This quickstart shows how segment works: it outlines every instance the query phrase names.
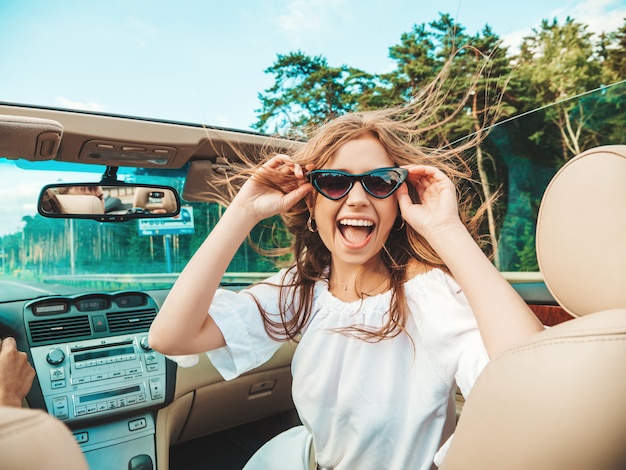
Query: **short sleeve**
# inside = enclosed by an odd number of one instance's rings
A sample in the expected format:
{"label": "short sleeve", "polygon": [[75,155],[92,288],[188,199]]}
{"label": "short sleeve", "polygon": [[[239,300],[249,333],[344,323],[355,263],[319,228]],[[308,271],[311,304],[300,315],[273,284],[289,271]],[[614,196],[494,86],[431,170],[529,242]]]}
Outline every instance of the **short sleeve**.
{"label": "short sleeve", "polygon": [[[238,292],[220,288],[216,293],[208,312],[213,318],[225,339],[226,346],[218,349],[206,352],[209,359],[225,380],[231,380],[248,371],[260,366],[270,359],[283,343],[272,338],[267,334],[259,307],[263,308],[267,314],[279,319],[279,300],[280,288],[276,285],[284,281],[285,271],[281,271],[264,282]],[[198,361],[198,355],[169,356],[182,367],[194,366]]]}
{"label": "short sleeve", "polygon": [[213,318],[225,338],[226,346],[206,353],[208,357],[225,380],[230,380],[265,363],[280,347],[281,343],[269,337],[265,329],[260,311],[251,291],[235,292],[221,289],[210,307],[209,313]]}

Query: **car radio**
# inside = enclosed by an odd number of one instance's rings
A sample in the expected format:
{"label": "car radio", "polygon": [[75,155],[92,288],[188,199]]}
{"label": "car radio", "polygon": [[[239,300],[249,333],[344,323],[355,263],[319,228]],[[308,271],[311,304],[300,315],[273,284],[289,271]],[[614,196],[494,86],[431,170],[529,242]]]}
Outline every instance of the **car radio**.
{"label": "car radio", "polygon": [[31,347],[32,357],[48,412],[61,420],[74,422],[107,414],[113,414],[132,411],[165,403],[166,369],[166,360],[164,356],[151,350],[147,343],[147,335],[142,333],[42,346]]}

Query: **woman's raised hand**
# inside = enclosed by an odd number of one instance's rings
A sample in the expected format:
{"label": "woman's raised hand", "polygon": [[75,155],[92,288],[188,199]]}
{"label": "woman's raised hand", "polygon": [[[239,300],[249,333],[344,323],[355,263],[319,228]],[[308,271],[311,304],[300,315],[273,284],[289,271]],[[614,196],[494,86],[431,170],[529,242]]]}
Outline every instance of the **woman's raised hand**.
{"label": "woman's raised hand", "polygon": [[[309,193],[313,188],[311,184],[307,182],[303,168],[299,165],[292,162],[289,156],[283,155],[275,155],[262,166],[257,171],[242,187],[233,202],[237,207],[248,212],[249,216],[259,221],[277,214],[283,213]],[[272,187],[267,183],[271,180],[273,184],[277,184],[277,176],[276,171],[285,176],[285,184],[284,191]]]}
{"label": "woman's raised hand", "polygon": [[[397,190],[397,197],[401,214],[404,220],[423,236],[427,239],[436,235],[439,231],[456,224],[460,223],[456,193],[456,189],[452,181],[441,171],[434,167],[422,165],[409,165],[404,167],[410,172],[406,182]],[[410,198],[406,184],[412,184],[416,189],[420,199],[420,203],[414,203]]]}

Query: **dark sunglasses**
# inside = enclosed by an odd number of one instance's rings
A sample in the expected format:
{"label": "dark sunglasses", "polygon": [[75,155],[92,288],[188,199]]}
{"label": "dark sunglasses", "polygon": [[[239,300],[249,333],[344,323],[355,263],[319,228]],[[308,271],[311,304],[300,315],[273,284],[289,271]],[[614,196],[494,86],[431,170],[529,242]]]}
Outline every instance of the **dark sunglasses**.
{"label": "dark sunglasses", "polygon": [[405,180],[408,175],[408,171],[403,168],[389,167],[391,168],[381,168],[360,174],[352,174],[338,170],[327,170],[323,169],[310,171],[306,175],[309,181],[319,193],[331,200],[338,200],[347,195],[352,188],[355,181],[359,181],[367,193],[376,198],[381,199],[387,198],[396,191]]}

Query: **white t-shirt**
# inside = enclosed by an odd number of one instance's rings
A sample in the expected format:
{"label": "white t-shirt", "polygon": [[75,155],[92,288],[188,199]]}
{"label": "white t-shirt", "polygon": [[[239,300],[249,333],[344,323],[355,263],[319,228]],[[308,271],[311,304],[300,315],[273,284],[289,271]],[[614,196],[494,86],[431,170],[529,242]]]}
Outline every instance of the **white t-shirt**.
{"label": "white t-shirt", "polygon": [[[465,396],[488,361],[488,356],[481,339],[474,316],[464,295],[454,280],[438,268],[406,281],[405,290],[411,315],[405,327],[411,338],[405,334],[378,342],[370,342],[341,334],[336,329],[353,325],[362,325],[379,328],[383,323],[391,301],[391,291],[354,302],[343,302],[329,293],[327,282],[318,282],[314,290],[313,313],[292,359],[293,399],[302,423],[312,434],[316,457],[320,467],[338,469],[430,469],[436,452],[445,437],[444,430],[457,385]],[[255,301],[247,293],[219,290],[210,308],[210,313],[223,333],[227,346],[206,354],[227,381],[266,362],[282,344],[268,337]],[[276,287],[260,284],[249,289],[269,314],[278,314],[278,291]],[[268,279],[280,284],[284,271]],[[177,357],[180,364],[189,363],[190,357]]]}

